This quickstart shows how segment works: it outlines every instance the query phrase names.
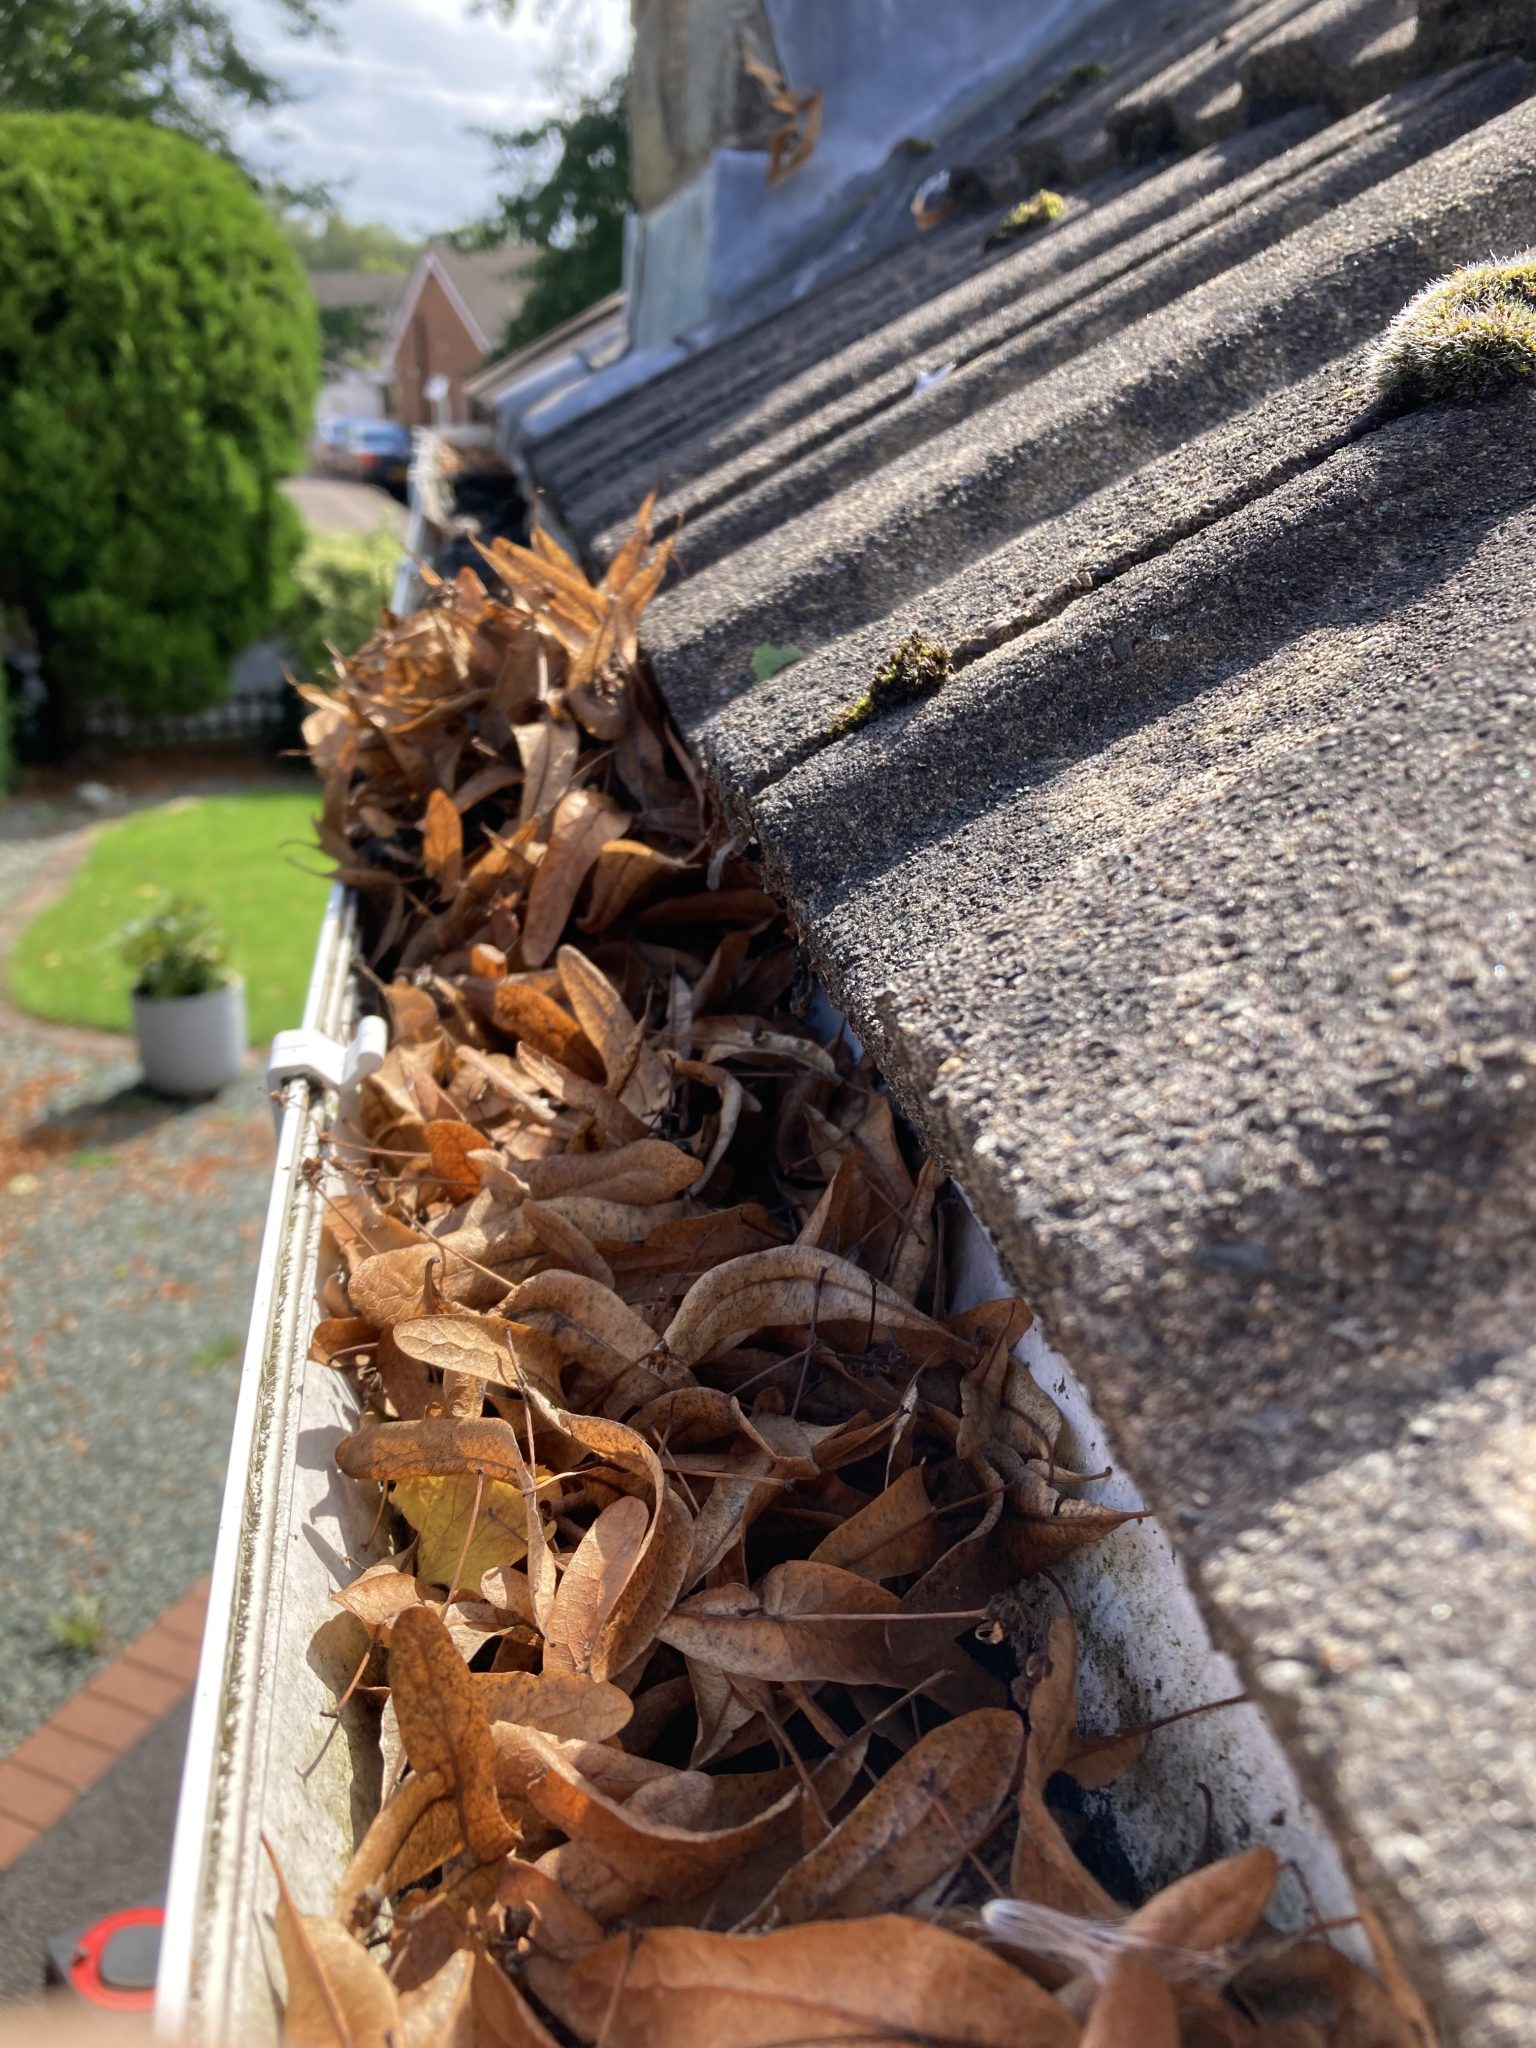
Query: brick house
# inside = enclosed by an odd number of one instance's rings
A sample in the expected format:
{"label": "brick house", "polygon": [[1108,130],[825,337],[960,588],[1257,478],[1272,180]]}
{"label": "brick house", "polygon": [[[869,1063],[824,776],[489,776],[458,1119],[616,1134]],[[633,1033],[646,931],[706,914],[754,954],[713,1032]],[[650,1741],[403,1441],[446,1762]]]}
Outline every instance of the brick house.
{"label": "brick house", "polygon": [[458,423],[467,417],[463,381],[496,350],[507,323],[521,307],[527,286],[527,273],[534,251],[517,247],[464,253],[440,242],[425,248],[398,303],[385,340],[380,369],[388,385],[391,413],[409,426]]}

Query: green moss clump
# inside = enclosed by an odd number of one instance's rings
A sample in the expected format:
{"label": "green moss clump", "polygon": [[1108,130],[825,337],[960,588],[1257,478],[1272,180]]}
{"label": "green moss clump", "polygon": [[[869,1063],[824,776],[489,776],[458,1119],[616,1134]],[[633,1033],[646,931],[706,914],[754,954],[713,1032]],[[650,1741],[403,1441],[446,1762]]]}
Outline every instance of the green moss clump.
{"label": "green moss clump", "polygon": [[951,652],[943,642],[931,641],[914,631],[898,645],[861,697],[835,718],[828,730],[830,738],[841,737],[896,706],[933,693],[949,680],[951,672]]}
{"label": "green moss clump", "polygon": [[1440,401],[1477,399],[1536,377],[1536,249],[1507,261],[1465,266],[1423,288],[1393,320],[1373,352],[1372,367],[1380,397],[1392,410],[1405,411]]}
{"label": "green moss clump", "polygon": [[1016,204],[1000,223],[1000,228],[1012,234],[1022,233],[1054,221],[1066,212],[1066,201],[1063,196],[1042,187],[1031,197]]}
{"label": "green moss clump", "polygon": [[1035,100],[1017,125],[1021,126],[1052,111],[1091,85],[1101,81],[1107,74],[1107,66],[1096,60],[1087,60],[1075,64],[1067,74],[1046,88]]}
{"label": "green moss clump", "polygon": [[1015,205],[1003,218],[989,235],[984,246],[988,249],[1013,241],[1060,218],[1066,210],[1067,203],[1063,196],[1042,187],[1033,195]]}

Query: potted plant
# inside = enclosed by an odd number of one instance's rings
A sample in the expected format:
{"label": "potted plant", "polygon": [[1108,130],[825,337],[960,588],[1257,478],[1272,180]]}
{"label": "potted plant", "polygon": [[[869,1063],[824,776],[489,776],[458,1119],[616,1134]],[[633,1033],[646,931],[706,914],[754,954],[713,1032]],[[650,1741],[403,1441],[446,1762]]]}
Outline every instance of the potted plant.
{"label": "potted plant", "polygon": [[228,965],[224,940],[205,905],[187,896],[169,895],[121,932],[122,955],[135,974],[132,1002],[136,1036],[146,1083],[158,1093],[189,1097],[214,1093],[242,1069],[246,1036],[243,980]]}

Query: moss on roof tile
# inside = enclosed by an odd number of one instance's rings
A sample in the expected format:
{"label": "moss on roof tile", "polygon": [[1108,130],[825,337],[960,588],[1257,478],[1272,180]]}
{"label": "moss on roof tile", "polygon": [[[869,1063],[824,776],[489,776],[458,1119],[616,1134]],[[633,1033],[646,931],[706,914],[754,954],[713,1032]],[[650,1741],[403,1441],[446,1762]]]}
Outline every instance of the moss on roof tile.
{"label": "moss on roof tile", "polygon": [[1509,261],[1464,266],[1423,288],[1391,322],[1374,352],[1373,367],[1380,396],[1393,410],[1404,411],[1441,401],[1477,399],[1536,377],[1536,250],[1528,250]]}

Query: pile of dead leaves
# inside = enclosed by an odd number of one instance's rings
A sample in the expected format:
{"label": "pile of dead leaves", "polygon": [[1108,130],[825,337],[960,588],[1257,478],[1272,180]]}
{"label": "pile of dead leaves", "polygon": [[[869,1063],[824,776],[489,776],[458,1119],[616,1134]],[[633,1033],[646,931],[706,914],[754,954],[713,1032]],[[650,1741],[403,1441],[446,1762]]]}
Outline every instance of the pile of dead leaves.
{"label": "pile of dead leaves", "polygon": [[349,1091],[315,1180],[327,1190],[330,1264],[312,1356],[356,1380],[364,1417],[338,1454],[344,1474],[380,1489],[395,1548],[336,1596],[355,1638],[346,1712],[376,1715],[386,1793],[326,1918],[278,1909],[291,2038],[306,2043],[602,2043],[604,2048],[787,2048],[805,2042],[1024,2044],[1422,2044],[1409,2001],[1317,1939],[1278,1945],[1261,1924],[1279,1873],[1267,1849],[1210,1866],[1130,1913],[1071,1849],[1049,1800],[1062,1772],[1096,1788],[1138,1760],[1147,1734],[1079,1735],[1071,1622],[1035,1632],[1015,1589],[1126,1519],[1085,1501],[1056,1459],[1060,1416],[1014,1354],[1029,1311],[1008,1299],[949,1317],[937,1175],[907,1151],[867,1067],[796,1014],[792,939],[748,864],[710,842],[699,792],[635,670],[636,619],[666,567],[642,521],[598,589],[546,538],[489,553],[496,591],[468,572],[342,664],[306,723],[326,794],[322,840],[362,902],[370,976],[393,1026],[384,1068]]}

